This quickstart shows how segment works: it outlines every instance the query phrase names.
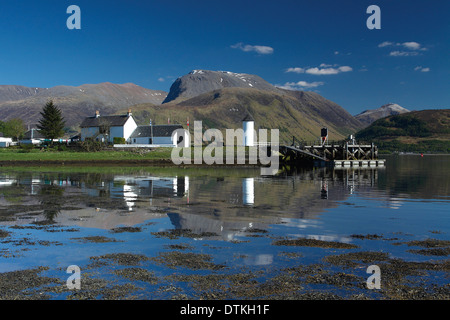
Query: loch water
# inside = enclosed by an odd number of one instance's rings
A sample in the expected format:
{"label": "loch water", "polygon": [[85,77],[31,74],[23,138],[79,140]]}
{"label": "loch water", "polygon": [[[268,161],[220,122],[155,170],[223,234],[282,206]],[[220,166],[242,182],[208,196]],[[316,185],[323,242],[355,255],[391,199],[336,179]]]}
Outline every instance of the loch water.
{"label": "loch water", "polygon": [[[388,155],[385,167],[373,168],[326,168],[282,169],[276,176],[261,176],[259,168],[223,167],[184,168],[122,167],[0,167],[0,231],[5,236],[0,239],[0,273],[22,270],[43,266],[48,267],[47,274],[67,279],[66,267],[76,264],[83,271],[92,262],[92,258],[117,253],[126,253],[157,257],[179,246],[190,252],[209,255],[214,264],[227,267],[225,272],[278,272],[286,268],[322,262],[325,255],[347,252],[343,249],[309,246],[286,246],[274,245],[275,240],[310,239],[356,245],[359,251],[385,252],[391,258],[414,262],[443,261],[449,259],[447,254],[422,254],[410,243],[432,239],[445,242],[450,240],[450,155]],[[143,265],[160,277],[173,274],[206,274],[218,272],[156,263],[148,263]],[[433,275],[434,282],[450,283],[446,272]],[[145,287],[139,296],[146,299],[154,297],[151,286]],[[64,299],[69,293],[61,292],[51,295],[56,299]],[[95,237],[101,237],[115,241],[83,241]],[[367,277],[366,269],[360,269],[358,276]],[[105,269],[100,277],[113,278]],[[178,284],[184,292],[189,292],[188,285]],[[170,294],[156,296],[170,299]]]}

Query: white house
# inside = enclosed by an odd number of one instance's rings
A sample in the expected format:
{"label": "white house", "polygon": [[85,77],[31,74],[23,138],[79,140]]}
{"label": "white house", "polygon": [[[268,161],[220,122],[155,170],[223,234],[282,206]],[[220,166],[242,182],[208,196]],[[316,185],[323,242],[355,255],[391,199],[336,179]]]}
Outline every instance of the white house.
{"label": "white house", "polygon": [[13,144],[12,138],[5,137],[4,138],[3,133],[0,132],[0,149],[1,147],[5,148],[3,147],[8,147]]}
{"label": "white house", "polygon": [[86,118],[81,124],[81,141],[84,141],[88,138],[99,141],[104,141],[113,142],[114,137],[123,138],[127,141],[138,126],[132,116],[131,110],[130,109],[126,115],[100,116],[99,111],[97,111],[95,116]]}
{"label": "white house", "polygon": [[20,141],[21,144],[30,144],[37,145],[42,143],[45,139],[44,135],[37,129],[31,129],[25,133],[23,137]]}
{"label": "white house", "polygon": [[179,129],[183,129],[182,125],[176,124],[170,125],[162,125],[142,126],[138,126],[130,137],[129,142],[130,144],[151,145],[172,146],[171,147],[177,146],[180,142],[184,141],[188,142],[189,137],[185,135],[182,137],[177,135],[175,131]]}
{"label": "white house", "polygon": [[100,116],[98,110],[95,116],[85,118],[81,125],[81,141],[88,139],[113,143],[115,137],[124,138],[128,144],[149,146],[147,145],[158,145],[162,146],[173,147],[182,142],[187,147],[190,142],[190,138],[185,130],[184,135],[180,136],[176,130],[184,128],[180,124],[165,125],[137,126],[133,116],[130,109],[126,115]]}

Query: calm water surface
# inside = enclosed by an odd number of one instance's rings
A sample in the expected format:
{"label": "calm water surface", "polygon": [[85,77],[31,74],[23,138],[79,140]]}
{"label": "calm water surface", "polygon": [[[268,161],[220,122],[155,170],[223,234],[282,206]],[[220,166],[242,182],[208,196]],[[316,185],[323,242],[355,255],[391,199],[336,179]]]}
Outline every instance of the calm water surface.
{"label": "calm water surface", "polygon": [[[66,266],[77,265],[82,269],[90,262],[90,257],[122,252],[142,254],[152,257],[168,250],[167,244],[188,244],[193,252],[211,254],[214,263],[226,265],[232,269],[243,268],[247,270],[274,270],[300,263],[280,253],[292,252],[301,253],[301,264],[320,262],[325,253],[340,252],[336,249],[276,246],[272,244],[275,239],[289,239],[306,238],[355,244],[363,251],[388,252],[391,257],[413,261],[446,260],[447,256],[428,256],[410,252],[405,242],[429,239],[450,240],[450,156],[387,156],[386,168],[334,169],[324,168],[292,172],[284,171],[273,177],[261,177],[259,169],[229,168],[214,169],[146,168],[0,168],[0,231],[9,232],[9,236],[0,240],[0,273],[48,265],[50,271],[64,279]],[[188,230],[199,236],[172,238],[157,236],[157,232],[175,229]],[[81,237],[104,236],[118,241],[102,243],[80,241]],[[160,275],[170,274],[176,271],[155,264],[152,269]],[[391,241],[361,239],[356,236],[376,235],[381,239],[395,239]],[[140,228],[138,232],[114,232],[125,226]],[[175,272],[183,273],[183,267]]]}

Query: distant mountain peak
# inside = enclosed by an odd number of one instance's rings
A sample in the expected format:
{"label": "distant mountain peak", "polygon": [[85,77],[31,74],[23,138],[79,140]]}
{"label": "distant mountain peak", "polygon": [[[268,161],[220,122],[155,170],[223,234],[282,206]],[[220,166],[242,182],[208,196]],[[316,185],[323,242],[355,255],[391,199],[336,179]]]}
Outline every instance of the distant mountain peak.
{"label": "distant mountain peak", "polygon": [[169,93],[163,103],[182,100],[192,98],[201,94],[220,89],[232,87],[243,88],[252,88],[265,91],[277,92],[280,93],[281,91],[257,75],[242,73],[237,73],[229,71],[216,71],[196,69],[183,76],[178,78],[171,86]]}
{"label": "distant mountain peak", "polygon": [[395,103],[391,102],[380,107],[376,109],[366,110],[359,114],[355,116],[360,122],[367,126],[378,119],[393,115],[401,114],[406,113],[411,111]]}

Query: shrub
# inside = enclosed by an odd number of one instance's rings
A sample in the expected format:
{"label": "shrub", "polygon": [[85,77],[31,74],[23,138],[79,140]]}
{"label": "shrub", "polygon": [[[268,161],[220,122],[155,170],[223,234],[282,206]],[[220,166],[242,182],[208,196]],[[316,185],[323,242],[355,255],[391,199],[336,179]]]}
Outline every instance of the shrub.
{"label": "shrub", "polygon": [[126,144],[126,142],[125,138],[121,137],[114,137],[113,139],[113,143],[116,144]]}
{"label": "shrub", "polygon": [[20,147],[19,153],[27,153],[32,152],[30,151],[34,149],[34,145],[30,143],[31,144],[21,144]]}
{"label": "shrub", "polygon": [[103,147],[103,146],[102,142],[93,140],[87,140],[79,142],[79,145],[82,151],[92,152],[96,152],[101,150]]}

